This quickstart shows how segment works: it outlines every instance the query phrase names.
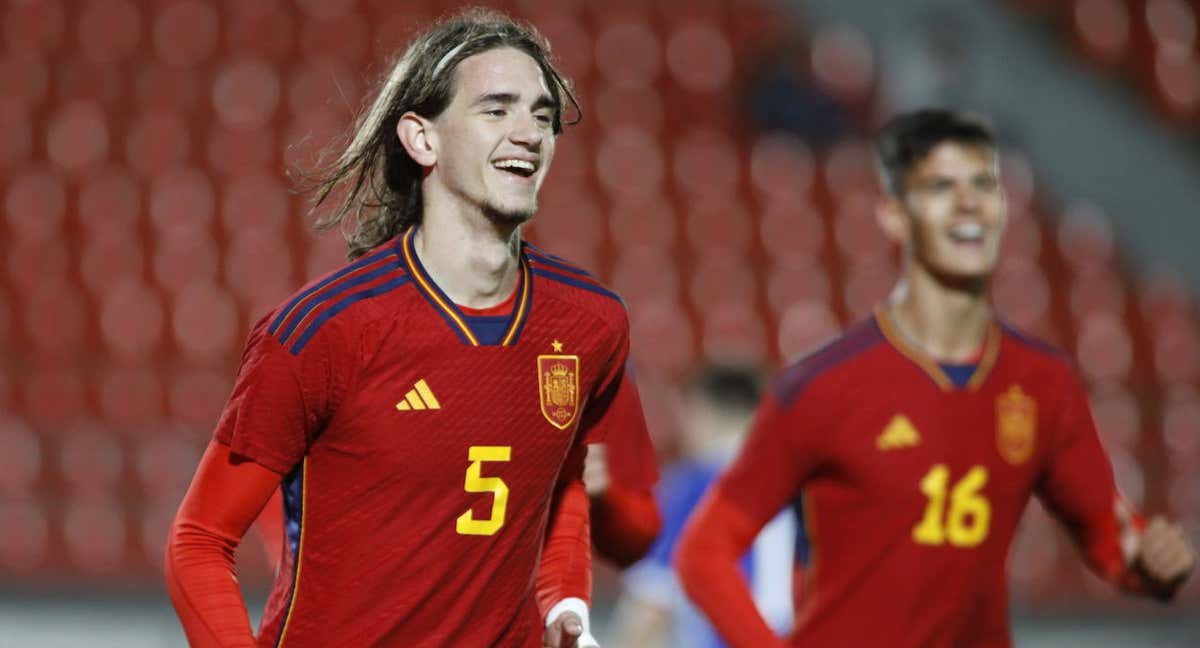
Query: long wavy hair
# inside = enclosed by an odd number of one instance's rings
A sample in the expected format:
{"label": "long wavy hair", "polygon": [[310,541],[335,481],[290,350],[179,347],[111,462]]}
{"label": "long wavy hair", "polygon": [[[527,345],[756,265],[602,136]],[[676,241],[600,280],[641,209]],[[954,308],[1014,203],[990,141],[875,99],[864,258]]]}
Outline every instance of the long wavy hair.
{"label": "long wavy hair", "polygon": [[[309,214],[316,216],[315,224],[318,229],[340,228],[348,243],[348,257],[353,260],[422,220],[422,169],[406,152],[395,131],[400,117],[410,111],[430,119],[436,118],[453,100],[455,71],[459,63],[468,57],[497,48],[510,47],[530,55],[542,71],[553,102],[553,130],[556,135],[563,131],[563,106],[569,101],[576,114],[567,124],[577,124],[582,114],[569,80],[554,67],[548,41],[532,26],[520,23],[497,11],[471,8],[439,21],[415,38],[380,83],[377,95],[356,121],[346,145],[334,161],[318,173],[318,179],[308,188],[316,192]],[[336,195],[335,206],[325,215],[317,216],[319,210]]]}

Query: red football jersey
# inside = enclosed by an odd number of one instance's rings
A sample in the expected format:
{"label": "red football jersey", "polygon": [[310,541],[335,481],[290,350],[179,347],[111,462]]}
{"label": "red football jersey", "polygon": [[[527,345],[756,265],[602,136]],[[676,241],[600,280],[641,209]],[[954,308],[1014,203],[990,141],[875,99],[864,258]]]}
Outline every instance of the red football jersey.
{"label": "red football jersey", "polygon": [[645,428],[634,389],[624,372],[628,346],[628,321],[621,300],[582,271],[529,246],[522,245],[518,291],[511,316],[466,316],[430,279],[413,250],[412,230],[300,291],[256,326],[250,337],[235,389],[215,435],[235,452],[286,476],[283,484],[288,544],[260,629],[259,645],[538,646],[544,626],[532,591],[553,493],[570,455],[574,472],[581,471],[582,443],[603,439],[612,427]]}
{"label": "red football jersey", "polygon": [[1085,392],[1067,359],[1051,348],[994,323],[981,361],[965,385],[957,386],[937,363],[905,344],[881,312],[781,374],[758,412],[750,438],[713,495],[731,504],[761,526],[802,493],[806,528],[813,547],[802,600],[797,602],[797,628],[790,640],[793,645],[830,647],[997,648],[1010,646],[1006,568],[1011,540],[1030,497],[1036,494],[1074,535],[1098,570],[1115,579],[1124,568],[1115,509],[1118,500],[1111,469],[1096,434]]}

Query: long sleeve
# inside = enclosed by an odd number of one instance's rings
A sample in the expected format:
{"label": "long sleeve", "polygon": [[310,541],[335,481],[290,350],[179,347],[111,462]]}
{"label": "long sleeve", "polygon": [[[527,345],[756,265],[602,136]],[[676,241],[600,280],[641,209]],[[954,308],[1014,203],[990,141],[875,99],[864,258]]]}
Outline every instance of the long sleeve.
{"label": "long sleeve", "polygon": [[661,530],[661,520],[653,492],[648,489],[633,489],[614,483],[602,494],[591,498],[592,538],[598,552],[621,567],[626,567],[643,558],[649,551]]}
{"label": "long sleeve", "polygon": [[166,551],[165,572],[168,591],[192,648],[213,648],[253,647],[255,643],[247,612],[238,587],[235,569],[235,551],[241,539],[265,504],[279,487],[281,475],[250,461],[239,461],[226,445],[213,441],[208,447],[171,528]]}
{"label": "long sleeve", "polygon": [[577,598],[590,603],[592,578],[588,496],[582,480],[583,460],[586,453],[586,446],[579,444],[573,449],[564,466],[552,504],[545,543],[537,574],[536,593],[540,613],[544,617],[554,605],[566,598]]}

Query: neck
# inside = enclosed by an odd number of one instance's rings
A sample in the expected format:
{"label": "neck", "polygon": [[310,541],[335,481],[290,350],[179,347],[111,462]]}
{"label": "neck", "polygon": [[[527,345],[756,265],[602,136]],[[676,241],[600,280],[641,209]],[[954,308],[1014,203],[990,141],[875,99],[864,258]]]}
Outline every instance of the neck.
{"label": "neck", "polygon": [[421,226],[415,234],[414,250],[431,278],[455,304],[475,308],[489,308],[503,302],[515,289],[518,276],[520,240],[520,225],[511,223],[495,223],[478,210],[437,209],[426,203]]}
{"label": "neck", "polygon": [[992,313],[989,303],[986,281],[957,282],[940,279],[914,263],[910,263],[904,277],[894,289],[885,307],[894,324],[911,343],[936,360],[951,363],[969,361],[983,344],[992,321]]}

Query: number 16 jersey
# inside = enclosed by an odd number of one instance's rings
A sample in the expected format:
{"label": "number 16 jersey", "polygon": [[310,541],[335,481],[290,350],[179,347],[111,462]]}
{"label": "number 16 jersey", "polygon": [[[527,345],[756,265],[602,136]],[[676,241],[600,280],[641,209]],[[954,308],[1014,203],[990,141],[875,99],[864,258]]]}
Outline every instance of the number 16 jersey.
{"label": "number 16 jersey", "polygon": [[[535,576],[557,482],[579,469],[583,443],[601,440],[612,426],[628,426],[647,434],[636,392],[624,370],[628,348],[628,322],[620,300],[581,270],[524,244],[512,314],[494,317],[465,315],[431,280],[415,254],[412,230],[300,291],[254,327],[234,391],[215,436],[234,452],[283,475],[287,535],[283,561],[263,617],[258,645],[539,646],[543,623],[534,596]],[[652,465],[643,478],[653,482]]]}

